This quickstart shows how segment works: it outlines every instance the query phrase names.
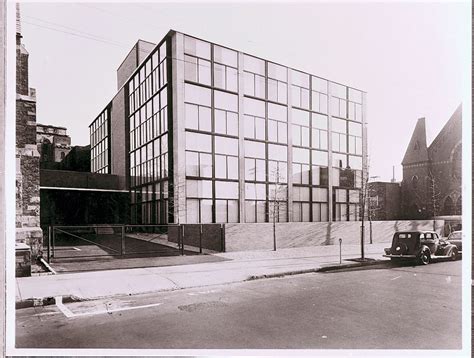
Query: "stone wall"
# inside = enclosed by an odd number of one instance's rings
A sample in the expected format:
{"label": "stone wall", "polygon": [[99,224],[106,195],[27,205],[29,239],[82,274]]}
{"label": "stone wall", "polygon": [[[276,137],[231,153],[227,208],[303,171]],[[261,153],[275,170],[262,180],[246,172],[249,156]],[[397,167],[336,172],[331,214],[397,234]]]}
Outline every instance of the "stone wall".
{"label": "stone wall", "polygon": [[40,228],[40,205],[39,182],[39,153],[37,148],[36,135],[36,102],[35,91],[29,87],[28,74],[28,53],[25,48],[21,43],[21,34],[17,33],[16,66],[16,91],[17,89],[16,98],[16,242],[25,244],[31,247],[32,258],[42,255],[42,232]]}
{"label": "stone wall", "polygon": [[36,105],[35,98],[26,96],[19,96],[16,102],[16,229],[16,242],[28,244],[31,248],[33,258],[42,254],[42,233],[40,227],[40,207],[39,184],[39,154],[36,143]]}
{"label": "stone wall", "polygon": [[[360,244],[361,222],[319,222],[317,223],[280,223],[276,225],[277,248],[286,248],[337,244],[340,237],[344,244]],[[273,250],[273,236],[272,223],[247,223],[245,224],[225,224],[225,252],[256,250]],[[394,232],[405,230],[433,230],[434,225],[438,233],[443,232],[444,220],[421,220],[419,221],[389,221],[365,222],[365,243],[370,243],[370,234],[372,230],[372,243],[391,243]]]}

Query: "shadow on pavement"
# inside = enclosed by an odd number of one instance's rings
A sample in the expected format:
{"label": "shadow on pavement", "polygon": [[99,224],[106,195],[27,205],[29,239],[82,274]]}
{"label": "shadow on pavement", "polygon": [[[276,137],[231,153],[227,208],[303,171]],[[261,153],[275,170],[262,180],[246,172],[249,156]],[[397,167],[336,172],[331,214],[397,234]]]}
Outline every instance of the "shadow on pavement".
{"label": "shadow on pavement", "polygon": [[[423,266],[419,264],[414,261],[409,260],[399,261],[394,261],[386,260],[378,263],[374,263],[364,266],[346,267],[339,269],[335,268],[321,273],[337,273],[353,271],[376,270],[384,270],[402,268],[410,267]],[[449,259],[434,259],[429,265],[435,264],[439,262],[443,262],[452,261]]]}

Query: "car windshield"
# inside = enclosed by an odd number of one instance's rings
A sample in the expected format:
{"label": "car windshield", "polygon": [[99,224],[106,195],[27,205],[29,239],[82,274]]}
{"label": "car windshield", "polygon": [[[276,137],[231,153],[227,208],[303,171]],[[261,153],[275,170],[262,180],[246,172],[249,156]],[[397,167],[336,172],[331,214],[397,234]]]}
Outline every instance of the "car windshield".
{"label": "car windshield", "polygon": [[460,232],[454,232],[450,234],[448,238],[451,239],[461,239],[462,237],[462,233]]}
{"label": "car windshield", "polygon": [[404,239],[411,238],[411,233],[399,233],[398,236],[398,238]]}

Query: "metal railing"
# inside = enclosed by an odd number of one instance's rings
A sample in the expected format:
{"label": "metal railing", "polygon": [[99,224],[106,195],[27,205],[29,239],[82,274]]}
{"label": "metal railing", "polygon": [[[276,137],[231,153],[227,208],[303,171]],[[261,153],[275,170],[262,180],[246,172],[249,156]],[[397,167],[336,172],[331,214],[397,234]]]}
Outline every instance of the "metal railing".
{"label": "metal railing", "polygon": [[223,224],[196,224],[192,225],[180,224],[155,225],[151,224],[147,225],[134,224],[124,225],[115,224],[105,225],[55,226],[48,226],[47,255],[48,264],[51,260],[89,258],[109,256],[134,257],[132,255],[165,256],[196,254],[203,254],[204,250],[225,252],[225,228]]}

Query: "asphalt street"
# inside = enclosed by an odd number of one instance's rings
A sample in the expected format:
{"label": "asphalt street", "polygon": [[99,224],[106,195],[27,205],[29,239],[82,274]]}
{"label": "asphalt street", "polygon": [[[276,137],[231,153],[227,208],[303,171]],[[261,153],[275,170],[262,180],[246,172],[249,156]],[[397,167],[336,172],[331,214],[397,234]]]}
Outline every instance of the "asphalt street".
{"label": "asphalt street", "polygon": [[427,266],[392,266],[342,272],[316,273],[245,282],[241,283],[92,301],[23,309],[17,310],[16,344],[17,348],[112,348],[175,349],[262,349],[300,349],[461,349],[462,318],[461,289],[461,261],[433,263]]}

